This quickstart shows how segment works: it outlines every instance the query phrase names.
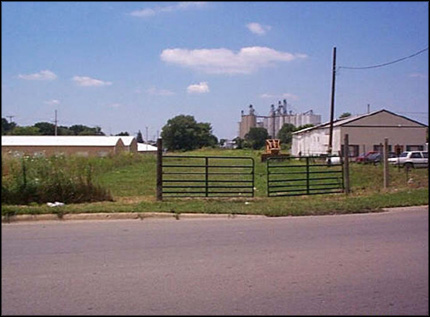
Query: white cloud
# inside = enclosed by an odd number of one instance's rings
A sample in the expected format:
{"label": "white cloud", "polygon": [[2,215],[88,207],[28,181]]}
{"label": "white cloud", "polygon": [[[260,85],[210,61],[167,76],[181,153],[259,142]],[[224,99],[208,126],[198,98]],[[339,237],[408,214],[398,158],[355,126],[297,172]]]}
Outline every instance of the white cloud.
{"label": "white cloud", "polygon": [[123,105],[119,103],[111,103],[113,104],[109,104],[108,107],[112,108],[116,109],[114,108],[118,108],[123,107]]}
{"label": "white cloud", "polygon": [[208,73],[221,74],[246,74],[254,72],[261,68],[271,66],[279,62],[289,62],[297,59],[306,58],[306,54],[294,54],[286,52],[282,52],[266,47],[244,47],[237,53],[224,48],[216,49],[197,49],[193,50],[174,48],[176,49],[167,49],[163,50],[160,56],[162,61],[201,71]]}
{"label": "white cloud", "polygon": [[254,22],[246,25],[247,28],[253,33],[259,35],[265,35],[267,31],[271,30],[271,26],[266,25],[262,25],[258,23]]}
{"label": "white cloud", "polygon": [[147,95],[148,94],[151,95],[162,96],[166,96],[173,95],[175,94],[171,91],[164,89],[158,89],[154,87],[152,87],[146,90]]}
{"label": "white cloud", "polygon": [[288,93],[276,94],[269,94],[265,93],[260,95],[260,98],[269,99],[289,99],[296,100],[300,99],[296,95]]}
{"label": "white cloud", "polygon": [[57,75],[51,71],[47,70],[43,70],[39,72],[32,74],[19,74],[18,77],[19,78],[27,80],[55,80],[57,77]]}
{"label": "white cloud", "polygon": [[426,79],[427,77],[427,75],[420,73],[413,73],[408,76],[412,78]]}
{"label": "white cloud", "polygon": [[190,94],[197,94],[208,93],[210,90],[207,82],[201,82],[198,84],[193,84],[187,87],[187,92]]}
{"label": "white cloud", "polygon": [[88,87],[93,86],[107,86],[112,85],[112,82],[109,82],[91,78],[90,77],[82,76],[74,76],[72,79],[77,85],[82,86]]}
{"label": "white cloud", "polygon": [[136,10],[130,13],[131,16],[137,17],[141,17],[143,18],[153,16],[162,13],[169,12],[182,11],[192,9],[199,9],[205,7],[207,4],[207,2],[180,2],[179,4],[161,7],[147,8],[140,10]]}
{"label": "white cloud", "polygon": [[154,9],[146,8],[148,9],[137,10],[130,13],[131,16],[140,17],[147,17],[152,16],[156,14],[156,11]]}
{"label": "white cloud", "polygon": [[55,105],[59,105],[60,103],[60,101],[56,99],[52,99],[54,100],[45,101],[45,104],[54,106]]}

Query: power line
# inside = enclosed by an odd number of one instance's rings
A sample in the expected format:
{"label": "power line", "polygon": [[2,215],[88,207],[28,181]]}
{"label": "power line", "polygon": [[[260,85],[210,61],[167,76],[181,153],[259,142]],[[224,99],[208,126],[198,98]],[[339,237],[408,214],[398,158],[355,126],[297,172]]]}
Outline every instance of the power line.
{"label": "power line", "polygon": [[394,61],[382,64],[370,66],[362,67],[353,67],[341,66],[337,68],[339,69],[343,68],[344,69],[353,69],[357,70],[362,69],[369,69],[381,67],[393,64],[416,56],[428,50],[428,47],[424,49],[413,54],[409,56],[398,59]]}

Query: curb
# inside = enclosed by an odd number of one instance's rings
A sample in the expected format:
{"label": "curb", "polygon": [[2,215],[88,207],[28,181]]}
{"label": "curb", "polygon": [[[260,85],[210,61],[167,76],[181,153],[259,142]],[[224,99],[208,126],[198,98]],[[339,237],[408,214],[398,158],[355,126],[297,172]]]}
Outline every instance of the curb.
{"label": "curb", "polygon": [[[58,214],[23,215],[2,216],[2,224],[31,221],[62,221],[85,220],[133,220],[156,219],[174,219],[178,220],[183,219],[199,219],[203,218],[214,219],[233,219],[237,218],[242,219],[263,219],[269,217],[262,215],[226,214],[214,214],[192,213],[180,213],[146,212],[132,213],[134,212],[123,212],[121,213],[89,213],[69,214],[65,214],[61,216]],[[389,208],[382,208],[383,212],[393,211],[391,212],[409,210],[420,209],[424,207],[430,207],[427,205],[423,205],[421,206],[393,207]]]}
{"label": "curb", "polygon": [[187,219],[210,218],[224,219],[245,218],[268,218],[263,215],[246,215],[224,214],[211,214],[189,213],[173,213],[151,212],[138,213],[128,212],[124,212],[122,213],[91,213],[69,214],[65,214],[61,216],[54,214],[28,215],[24,215],[2,216],[1,223],[9,223],[31,221],[62,221],[85,220],[129,220],[160,219]]}

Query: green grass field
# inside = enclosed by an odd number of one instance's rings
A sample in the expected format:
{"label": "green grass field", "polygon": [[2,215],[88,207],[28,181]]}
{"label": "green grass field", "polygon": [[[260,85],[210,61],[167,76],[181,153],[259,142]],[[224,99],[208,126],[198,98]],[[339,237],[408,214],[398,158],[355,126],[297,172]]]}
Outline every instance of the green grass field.
{"label": "green grass field", "polygon": [[[15,205],[2,205],[2,215],[59,213],[134,212],[199,213],[248,214],[275,216],[336,214],[345,213],[375,212],[387,207],[428,205],[428,168],[413,169],[406,173],[405,169],[389,166],[390,180],[388,189],[383,189],[383,170],[381,165],[366,165],[350,163],[351,194],[347,195],[343,193],[305,196],[279,197],[267,197],[267,186],[266,163],[262,163],[260,159],[262,151],[242,150],[204,149],[190,152],[180,153],[180,155],[215,156],[249,156],[255,159],[255,197],[207,198],[165,198],[161,201],[156,201],[156,155],[145,154],[135,159],[128,158],[126,163],[117,162],[114,164],[103,159],[108,168],[99,167],[95,171],[93,176],[94,182],[109,191],[114,200],[90,203],[70,204],[55,208],[49,207],[45,204]],[[93,165],[99,164],[93,161]]]}

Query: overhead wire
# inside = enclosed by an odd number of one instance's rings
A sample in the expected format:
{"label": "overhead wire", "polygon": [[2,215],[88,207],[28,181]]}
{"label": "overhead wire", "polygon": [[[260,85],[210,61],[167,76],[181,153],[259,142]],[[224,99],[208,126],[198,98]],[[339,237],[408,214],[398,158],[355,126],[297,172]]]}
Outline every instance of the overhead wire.
{"label": "overhead wire", "polygon": [[354,70],[369,69],[381,67],[393,64],[416,56],[428,50],[428,47],[415,53],[411,55],[398,59],[394,61],[389,62],[377,65],[361,67],[339,66],[338,69],[350,69]]}

